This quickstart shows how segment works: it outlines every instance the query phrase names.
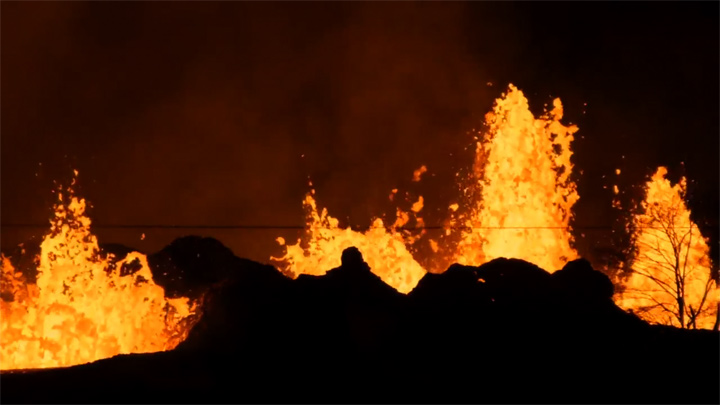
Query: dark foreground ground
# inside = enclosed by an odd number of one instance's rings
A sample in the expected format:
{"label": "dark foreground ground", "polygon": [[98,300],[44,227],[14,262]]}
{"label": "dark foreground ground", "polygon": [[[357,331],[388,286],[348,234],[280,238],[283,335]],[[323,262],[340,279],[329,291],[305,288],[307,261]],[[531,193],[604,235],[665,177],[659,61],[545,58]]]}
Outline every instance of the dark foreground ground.
{"label": "dark foreground ground", "polygon": [[121,356],[67,369],[3,373],[0,382],[0,402],[7,403],[518,403],[647,403],[659,404],[720,403],[720,340],[717,332],[680,330],[649,325],[617,308],[612,301],[613,287],[608,278],[580,259],[551,275],[526,261],[499,259],[478,267],[453,266],[442,275],[428,274],[408,296],[399,294],[371,273],[356,251],[345,251],[343,265],[322,277],[304,276],[292,281],[274,268],[237,258],[217,241],[190,237],[181,239],[149,258],[154,272],[184,275],[157,280],[170,294],[183,293],[197,296],[206,290],[205,313],[186,341],[172,352]]}

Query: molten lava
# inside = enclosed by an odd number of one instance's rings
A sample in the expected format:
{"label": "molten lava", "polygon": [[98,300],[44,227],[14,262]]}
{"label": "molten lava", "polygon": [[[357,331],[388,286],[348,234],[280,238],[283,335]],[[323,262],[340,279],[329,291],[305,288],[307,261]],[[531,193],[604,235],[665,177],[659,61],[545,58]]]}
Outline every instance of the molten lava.
{"label": "molten lava", "polygon": [[[135,251],[113,265],[113,256],[101,254],[96,237],[90,231],[91,220],[85,214],[85,200],[74,197],[71,187],[66,194],[60,191],[49,233],[43,239],[35,284],[27,282],[26,276],[15,269],[6,257],[1,258],[3,298],[0,302],[0,370],[73,366],[121,354],[154,352],[172,349],[185,338],[191,325],[195,309],[186,298],[167,299],[161,287],[155,284],[145,256]],[[120,275],[122,267],[140,268],[131,275]]]}
{"label": "molten lava", "polygon": [[[286,245],[282,238],[278,238],[278,242],[286,247],[285,255],[278,258],[272,256],[271,260],[279,262],[284,271],[295,276],[302,274],[321,275],[329,270],[340,266],[342,251],[349,247],[356,246],[374,273],[386,283],[402,293],[409,293],[424,275],[425,271],[415,260],[405,244],[412,244],[412,238],[406,238],[396,229],[405,225],[411,219],[408,213],[398,210],[398,220],[387,230],[381,218],[374,219],[371,228],[363,233],[347,228],[341,228],[337,219],[330,216],[324,207],[319,213],[314,197],[314,189],[305,198],[303,205],[308,215],[304,242],[300,239],[296,245]],[[418,211],[422,208],[422,200],[412,208]]]}
{"label": "molten lava", "polygon": [[624,291],[615,298],[618,306],[632,311],[648,322],[690,328],[711,329],[715,323],[720,299],[720,291],[716,281],[712,279],[712,267],[709,257],[709,249],[707,241],[691,218],[685,202],[686,182],[684,177],[674,186],[666,177],[667,169],[661,166],[646,184],[646,194],[628,227],[632,234],[634,250],[629,277],[624,281]]}
{"label": "molten lava", "polygon": [[[433,271],[442,271],[453,262],[478,266],[497,257],[519,258],[532,262],[551,272],[561,268],[568,261],[576,258],[569,222],[572,218],[572,208],[578,197],[575,184],[570,179],[572,169],[570,144],[578,127],[561,125],[563,110],[560,100],[556,98],[552,111],[537,120],[530,111],[528,102],[521,91],[510,84],[509,91],[496,101],[494,111],[486,116],[487,131],[482,138],[477,138],[474,170],[465,189],[462,207],[458,204],[450,204],[450,218],[445,236],[451,235],[458,226],[465,228],[459,235],[460,242],[453,246],[428,239],[429,247],[441,258],[435,262]],[[290,274],[323,274],[325,270],[339,266],[342,250],[351,246],[358,247],[375,273],[400,292],[409,292],[426,272],[413,257],[410,247],[425,235],[423,219],[417,216],[425,204],[422,196],[412,206],[409,213],[398,209],[396,223],[387,228],[381,219],[375,219],[372,228],[364,233],[340,228],[337,219],[330,217],[324,209],[319,213],[312,193],[306,196],[304,206],[309,213],[306,224],[306,242],[286,247],[286,255],[270,260],[279,261],[283,269]],[[397,230],[412,219],[423,232],[413,236]],[[413,173],[412,182],[419,181],[428,168],[423,165]],[[388,199],[395,201],[398,189],[393,189]],[[285,241],[279,237],[280,244],[285,246]]]}
{"label": "molten lava", "polygon": [[[552,111],[536,119],[529,109],[528,101],[520,90],[510,84],[505,96],[496,100],[494,111],[486,115],[486,129],[483,136],[477,138],[474,170],[468,179],[470,184],[464,189],[464,201],[459,212],[451,217],[450,225],[463,228],[453,261],[463,264],[478,265],[499,257],[522,259],[533,263],[550,272],[560,269],[566,262],[578,256],[572,245],[573,240],[569,224],[572,217],[572,208],[579,197],[574,183],[570,178],[573,166],[571,162],[573,134],[579,129],[575,126],[565,126],[560,121],[563,117],[563,108],[559,99],[554,99]],[[451,212],[458,208],[453,204]]]}

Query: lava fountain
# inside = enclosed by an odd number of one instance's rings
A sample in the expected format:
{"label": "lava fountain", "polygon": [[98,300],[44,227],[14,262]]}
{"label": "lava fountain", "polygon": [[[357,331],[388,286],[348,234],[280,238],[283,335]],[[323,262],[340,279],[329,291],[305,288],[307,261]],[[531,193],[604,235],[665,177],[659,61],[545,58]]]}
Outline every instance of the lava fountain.
{"label": "lava fountain", "polygon": [[[314,197],[315,193],[313,189],[306,196],[303,204],[307,217],[304,237],[298,240],[296,245],[287,245],[283,238],[278,238],[278,242],[287,249],[283,257],[270,257],[273,261],[278,262],[284,272],[294,276],[302,274],[323,275],[326,271],[340,266],[342,250],[354,246],[359,250],[374,273],[386,283],[402,293],[408,293],[414,288],[426,272],[416,261],[406,245],[412,244],[413,240],[405,236],[398,229],[410,221],[410,214],[398,209],[396,222],[387,228],[381,218],[374,218],[371,228],[364,232],[355,231],[350,228],[342,228],[337,219],[330,216],[326,208],[319,211]],[[419,212],[422,208],[422,198],[413,207],[413,212]]]}
{"label": "lava fountain", "polygon": [[[520,90],[510,84],[507,92],[496,101],[493,111],[486,115],[486,129],[477,135],[475,164],[463,190],[463,202],[449,222],[450,226],[462,229],[453,260],[459,264],[478,265],[499,257],[523,259],[551,272],[558,270],[568,261],[577,258],[577,253],[571,245],[573,239],[571,232],[572,207],[579,198],[575,184],[570,178],[573,167],[571,160],[572,152],[570,145],[578,128],[574,125],[566,126],[560,122],[563,117],[563,109],[560,99],[554,99],[552,111],[536,119],[529,108],[528,101]],[[454,211],[459,207],[453,204],[450,211]]]}
{"label": "lava fountain", "polygon": [[[456,229],[460,228],[459,242],[451,247],[429,239],[431,249],[446,261],[478,266],[497,257],[519,258],[534,263],[551,272],[560,268],[568,261],[576,258],[577,254],[571,246],[573,240],[570,227],[573,205],[579,199],[575,184],[570,178],[572,169],[570,144],[578,127],[562,125],[563,109],[559,99],[554,100],[553,109],[540,118],[534,118],[524,94],[511,84],[503,97],[496,100],[494,110],[486,115],[486,131],[483,137],[477,137],[474,170],[467,180],[469,184],[463,188],[463,205],[452,203],[444,237],[457,235]],[[353,245],[360,250],[373,271],[387,283],[404,294],[412,290],[426,272],[408,248],[425,235],[410,236],[397,230],[410,220],[407,212],[397,209],[397,222],[387,228],[381,219],[374,219],[371,229],[364,233],[341,228],[337,219],[328,215],[326,208],[319,212],[312,191],[302,203],[308,213],[304,240],[289,246],[279,237],[278,242],[286,248],[283,257],[271,257],[290,276],[301,274],[323,275],[325,270],[339,266],[342,250]],[[414,173],[413,181],[418,181],[427,168],[423,166]],[[417,213],[422,207],[422,196],[411,211]],[[421,218],[415,218],[418,227],[424,226]]]}
{"label": "lava fountain", "polygon": [[[443,237],[458,236],[457,228],[461,229],[458,243],[452,244],[429,240],[432,251],[441,256],[439,262],[479,265],[498,257],[517,258],[532,262],[551,272],[560,268],[569,260],[576,259],[577,253],[571,246],[573,239],[569,224],[572,217],[572,207],[579,197],[571,177],[572,169],[570,144],[578,127],[562,125],[563,108],[559,99],[554,100],[553,109],[540,118],[534,117],[522,92],[511,84],[507,92],[497,100],[493,111],[487,114],[485,135],[476,137],[476,153],[473,171],[463,189],[462,205],[456,203],[449,206],[451,212]],[[386,227],[381,219],[375,219],[370,230],[364,233],[341,228],[337,219],[328,215],[326,208],[318,212],[313,191],[305,197],[303,204],[308,213],[304,238],[295,245],[287,245],[284,239],[277,238],[286,251],[282,257],[271,257],[290,276],[301,274],[323,275],[325,270],[339,266],[342,250],[353,245],[360,250],[373,271],[387,283],[403,293],[410,292],[426,272],[409,250],[424,234],[413,236],[397,230],[410,220],[408,213],[398,209],[396,223]],[[427,168],[423,166],[414,172],[413,181],[418,181]],[[411,210],[415,214],[421,210],[423,201],[421,197]],[[422,219],[413,215],[418,228],[425,227]],[[393,190],[390,200],[398,190]]]}
{"label": "lava fountain", "polygon": [[[2,256],[2,289],[3,298],[0,302],[0,370],[63,367],[87,363],[121,354],[157,352],[172,349],[185,338],[191,326],[195,309],[186,298],[170,299],[165,297],[163,288],[155,284],[145,256],[135,251],[114,264],[112,255],[101,255],[97,240],[90,230],[91,220],[85,215],[86,201],[75,197],[71,186],[64,192],[60,189],[50,232],[43,238],[35,283],[28,283],[25,275],[14,268],[7,257]],[[124,267],[140,268],[129,276],[119,274]]]}
{"label": "lava fountain", "polygon": [[624,291],[615,298],[618,306],[632,311],[648,322],[688,328],[711,329],[716,321],[720,294],[717,282],[713,279],[708,243],[691,217],[685,202],[686,192],[686,180],[683,176],[675,186],[666,178],[667,169],[660,166],[645,186],[645,198],[634,212],[627,228],[631,233],[633,249],[629,275],[624,282]]}

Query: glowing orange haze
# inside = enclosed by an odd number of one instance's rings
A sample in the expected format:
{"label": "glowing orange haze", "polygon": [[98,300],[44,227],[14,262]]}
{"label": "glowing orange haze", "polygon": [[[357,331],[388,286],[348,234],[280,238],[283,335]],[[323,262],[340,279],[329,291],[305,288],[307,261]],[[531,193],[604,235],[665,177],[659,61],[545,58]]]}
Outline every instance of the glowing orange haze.
{"label": "glowing orange haze", "polygon": [[[66,196],[60,191],[50,231],[42,241],[36,284],[27,283],[22,273],[16,271],[8,259],[2,256],[2,294],[11,297],[11,301],[0,300],[0,370],[14,369],[60,367],[87,363],[119,354],[153,352],[172,349],[184,339],[192,323],[194,309],[185,298],[167,299],[162,288],[155,284],[145,256],[134,251],[111,268],[111,257],[101,257],[96,237],[90,233],[91,220],[85,215],[85,201],[74,197],[70,188]],[[120,276],[121,265],[135,262],[141,268],[131,276]]]}
{"label": "glowing orange haze", "polygon": [[[572,170],[570,145],[577,127],[561,125],[563,110],[559,99],[555,99],[553,111],[539,119],[534,117],[522,92],[510,84],[507,94],[497,101],[493,112],[487,115],[485,136],[477,139],[475,169],[465,192],[463,204],[451,204],[450,209],[453,214],[445,236],[450,236],[460,226],[469,228],[460,232],[456,251],[439,253],[463,264],[478,265],[498,257],[513,257],[530,261],[552,272],[562,267],[566,261],[576,258],[569,226],[572,206],[578,198],[574,183],[569,178]],[[357,246],[374,272],[398,291],[406,293],[413,289],[425,272],[406,247],[414,244],[424,233],[411,237],[397,229],[409,222],[408,214],[398,209],[396,223],[386,229],[381,219],[374,219],[373,228],[364,233],[341,228],[338,220],[329,216],[326,209],[318,213],[313,190],[303,202],[309,214],[304,238],[294,245],[287,245],[283,239],[278,241],[287,248],[284,256],[271,259],[292,274],[320,274],[340,264],[341,251],[350,246]],[[423,166],[413,173],[413,180],[418,181],[427,168]],[[412,209],[415,214],[421,211],[423,201],[422,196]],[[433,252],[439,250],[437,241],[429,240]],[[425,226],[421,218],[414,218],[419,229]],[[397,190],[393,190],[389,198],[394,199]]]}

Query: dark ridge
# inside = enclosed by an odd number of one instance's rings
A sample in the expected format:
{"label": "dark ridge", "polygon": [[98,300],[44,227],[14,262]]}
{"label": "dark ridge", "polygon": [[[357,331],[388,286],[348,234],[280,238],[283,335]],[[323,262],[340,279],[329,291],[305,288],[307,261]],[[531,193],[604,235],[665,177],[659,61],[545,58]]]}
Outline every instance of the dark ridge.
{"label": "dark ridge", "polygon": [[582,258],[551,274],[530,263],[513,259],[497,259],[478,267],[454,265],[442,274],[426,274],[407,296],[399,293],[373,274],[355,247],[344,251],[341,265],[322,276],[302,275],[293,281],[274,267],[238,258],[215,239],[189,237],[179,239],[152,257],[153,272],[183,277],[183,282],[165,280],[165,285],[177,292],[204,291],[203,315],[184,342],[171,352],[120,356],[70,368],[2,373],[0,401],[7,403],[494,403],[716,403],[720,402],[719,332],[685,330],[649,325],[612,303],[613,283]]}
{"label": "dark ridge", "polygon": [[214,238],[195,236],[185,236],[177,239],[157,253],[148,256],[148,263],[151,268],[155,282],[166,290],[166,295],[173,297],[183,296],[195,299],[200,297],[212,285],[233,276],[238,270],[254,266],[258,263],[236,257],[231,250]]}

